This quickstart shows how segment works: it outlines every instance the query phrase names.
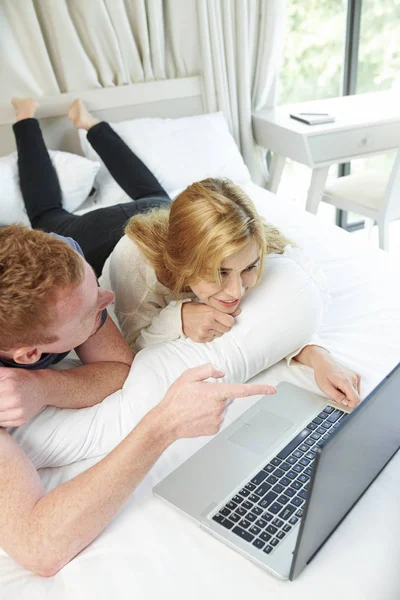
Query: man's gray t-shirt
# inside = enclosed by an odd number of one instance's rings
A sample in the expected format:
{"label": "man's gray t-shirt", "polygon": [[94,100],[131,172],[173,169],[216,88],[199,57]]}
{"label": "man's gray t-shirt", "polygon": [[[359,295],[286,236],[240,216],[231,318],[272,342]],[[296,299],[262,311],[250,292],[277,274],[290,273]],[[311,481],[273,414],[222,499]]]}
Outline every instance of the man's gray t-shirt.
{"label": "man's gray t-shirt", "polygon": [[[58,363],[66,357],[72,349],[61,354],[51,353],[42,354],[41,358],[36,363],[30,364],[20,364],[0,357],[0,366],[4,367],[23,368],[33,370],[45,369],[54,364]],[[84,254],[78,243],[70,237],[66,237],[53,233],[53,235],[66,242],[84,258]],[[107,317],[107,312],[105,308],[102,312],[101,328],[104,324]]]}

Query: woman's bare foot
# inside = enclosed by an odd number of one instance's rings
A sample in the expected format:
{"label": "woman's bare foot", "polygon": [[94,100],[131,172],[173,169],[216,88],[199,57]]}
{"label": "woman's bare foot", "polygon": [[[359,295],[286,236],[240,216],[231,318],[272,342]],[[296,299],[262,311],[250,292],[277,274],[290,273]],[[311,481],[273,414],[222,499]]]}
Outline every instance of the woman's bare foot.
{"label": "woman's bare foot", "polygon": [[33,118],[39,106],[38,102],[31,98],[18,98],[14,97],[16,98],[12,98],[11,102],[15,110],[17,122],[29,118]]}
{"label": "woman's bare foot", "polygon": [[80,99],[76,99],[72,104],[69,109],[67,115],[69,119],[73,122],[76,128],[84,129],[88,131],[92,127],[100,122],[100,120],[95,118],[86,108],[83,103]]}

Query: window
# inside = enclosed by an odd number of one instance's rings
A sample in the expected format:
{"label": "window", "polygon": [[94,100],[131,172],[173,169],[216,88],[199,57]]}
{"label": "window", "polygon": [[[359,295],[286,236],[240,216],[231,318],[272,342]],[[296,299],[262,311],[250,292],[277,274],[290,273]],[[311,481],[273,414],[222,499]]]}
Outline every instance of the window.
{"label": "window", "polygon": [[342,87],[342,70],[345,47],[346,27],[346,0],[310,0],[306,2],[302,0],[287,0],[287,15],[286,34],[282,65],[280,73],[278,93],[278,104],[285,104],[332,97],[340,96]]}
{"label": "window", "polygon": [[[393,88],[400,90],[400,0],[388,0],[384,3],[380,0],[362,0],[356,86],[355,92],[360,93],[389,90]],[[360,172],[364,170],[373,168],[390,174],[396,152],[391,152],[386,154],[351,161],[351,172]],[[360,219],[351,213],[348,216],[348,222],[352,223]]]}
{"label": "window", "polygon": [[[400,90],[400,0],[308,0],[287,0],[287,27],[283,58],[279,81],[277,103],[282,104],[339,96],[343,93],[361,93],[391,89],[393,87]],[[311,171],[305,166],[289,162],[284,172],[279,192],[286,195],[293,193],[293,180],[296,180],[296,199],[305,202]],[[395,153],[351,161],[351,166],[340,170],[342,175],[351,169],[355,172],[370,168],[376,168],[389,173],[393,163]],[[344,227],[353,228],[359,225],[359,217],[351,214],[340,221]],[[322,203],[318,211],[330,219],[334,219],[334,208]],[[337,177],[337,166],[330,168],[330,177]]]}

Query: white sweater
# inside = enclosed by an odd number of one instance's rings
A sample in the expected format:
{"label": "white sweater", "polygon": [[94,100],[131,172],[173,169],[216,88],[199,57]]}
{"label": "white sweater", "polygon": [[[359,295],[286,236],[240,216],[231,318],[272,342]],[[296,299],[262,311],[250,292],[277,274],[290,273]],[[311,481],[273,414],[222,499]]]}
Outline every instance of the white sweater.
{"label": "white sweater", "polygon": [[146,347],[154,344],[186,337],[182,331],[181,309],[183,302],[196,298],[193,293],[181,294],[178,300],[172,295],[170,290],[160,283],[157,278],[153,267],[148,263],[136,244],[129,237],[124,236],[118,243],[107,261],[103,270],[102,283],[105,287],[111,287],[116,296],[114,309],[122,332],[134,354]]}

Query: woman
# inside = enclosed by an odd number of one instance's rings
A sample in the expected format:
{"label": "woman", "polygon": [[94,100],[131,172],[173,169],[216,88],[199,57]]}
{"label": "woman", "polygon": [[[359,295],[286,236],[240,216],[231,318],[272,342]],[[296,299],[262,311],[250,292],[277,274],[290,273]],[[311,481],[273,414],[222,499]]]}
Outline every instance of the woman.
{"label": "woman", "polygon": [[[109,273],[111,286],[116,295],[115,311],[123,333],[134,353],[150,345],[187,336],[197,342],[209,342],[225,334],[234,326],[236,317],[241,313],[240,303],[243,297],[260,280],[266,256],[285,254],[302,266],[302,252],[290,246],[290,241],[273,226],[264,222],[243,190],[228,180],[208,179],[191,185],[174,200],[169,210],[157,209],[145,215],[137,215],[130,220],[125,229],[125,235],[116,246],[105,269],[105,279]],[[321,389],[336,400],[353,407],[359,402],[359,376],[340,366],[327,351],[311,343],[297,354],[296,361],[313,368],[316,381]]]}
{"label": "woman", "polygon": [[122,189],[132,198],[133,202],[95,210],[81,216],[71,214],[62,208],[62,194],[58,178],[45,145],[38,121],[34,117],[39,106],[37,102],[31,99],[21,99],[14,98],[12,102],[16,115],[16,122],[13,127],[17,145],[20,185],[28,216],[33,228],[40,229],[73,238],[81,247],[87,260],[93,267],[99,277],[105,261],[123,234],[123,228],[128,219],[134,215],[162,205],[169,205],[170,198],[149,170],[128,147],[108,124],[100,121],[87,112],[81,101],[77,100],[72,104],[68,112],[68,116],[77,128],[82,128],[88,130],[88,139]]}
{"label": "woman", "polygon": [[240,311],[239,304],[244,293],[256,284],[262,273],[264,254],[282,253],[289,242],[276,228],[263,222],[247,195],[232,182],[212,179],[190,185],[174,200],[170,210],[160,209],[144,215],[138,215],[130,220],[125,229],[125,235],[110,257],[110,282],[117,296],[116,312],[123,333],[134,352],[154,343],[175,339],[183,334],[198,342],[208,342],[229,330]]}

